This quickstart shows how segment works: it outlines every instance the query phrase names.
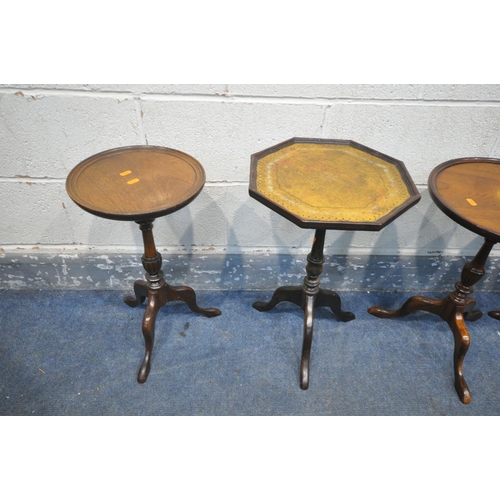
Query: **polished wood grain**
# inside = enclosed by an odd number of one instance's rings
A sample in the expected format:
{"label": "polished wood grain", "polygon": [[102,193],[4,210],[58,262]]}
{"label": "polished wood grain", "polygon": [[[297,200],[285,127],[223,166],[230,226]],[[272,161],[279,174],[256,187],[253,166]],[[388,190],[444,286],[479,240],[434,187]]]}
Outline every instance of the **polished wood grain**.
{"label": "polished wood grain", "polygon": [[429,177],[430,194],[437,205],[451,218],[459,224],[492,241],[500,242],[500,159],[484,158],[464,158],[444,163],[435,169]]}
{"label": "polished wood grain", "polygon": [[177,211],[192,201],[200,192],[204,185],[205,179],[204,169],[198,161],[183,152],[167,148],[154,146],[131,146],[102,152],[83,161],[74,168],[67,177],[66,186],[69,197],[83,209],[98,216],[111,219],[136,221],[152,219]]}
{"label": "polished wood grain", "polygon": [[[398,310],[390,310],[376,306],[369,308],[369,313],[380,318],[391,318],[402,317],[417,311],[424,311],[438,316],[448,323],[454,337],[454,363],[455,389],[462,403],[467,404],[471,403],[471,395],[463,373],[463,363],[470,344],[470,335],[464,320],[477,320],[482,316],[481,312],[474,309],[476,302],[471,296],[474,285],[485,275],[485,265],[492,248],[500,239],[500,160],[485,158],[463,158],[446,162],[436,167],[430,174],[428,184],[431,197],[439,208],[457,223],[484,237],[484,242],[474,259],[464,265],[460,281],[455,284],[455,290],[444,299],[438,300],[420,296],[410,297]],[[489,312],[490,316],[496,317],[496,312]]]}

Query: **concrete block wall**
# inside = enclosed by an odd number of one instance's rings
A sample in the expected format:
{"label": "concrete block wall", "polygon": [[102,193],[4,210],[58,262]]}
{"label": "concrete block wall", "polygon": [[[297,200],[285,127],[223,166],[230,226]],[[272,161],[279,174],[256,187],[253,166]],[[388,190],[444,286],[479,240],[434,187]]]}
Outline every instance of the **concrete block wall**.
{"label": "concrete block wall", "polygon": [[[403,161],[423,196],[420,203],[380,232],[328,231],[325,254],[340,256],[472,256],[479,248],[481,239],[450,220],[434,206],[427,192],[427,178],[432,169],[445,160],[467,156],[500,157],[500,85],[410,85],[156,84],[147,85],[109,84],[1,84],[0,91],[0,263],[4,268],[4,286],[43,286],[44,279],[23,280],[21,262],[36,268],[44,260],[60,272],[66,258],[85,266],[93,259],[107,265],[116,257],[121,268],[127,260],[133,270],[126,284],[140,271],[141,235],[134,223],[103,220],[81,210],[66,196],[65,177],[79,161],[109,148],[137,144],[161,145],[184,151],[198,159],[206,170],[207,182],[201,195],[185,209],[155,222],[156,242],[165,259],[183,255],[199,267],[205,261],[227,267],[228,256],[238,256],[243,266],[251,259],[283,255],[292,260],[309,252],[313,232],[299,228],[247,196],[251,154],[293,137],[312,137],[354,140]],[[74,278],[58,284],[77,287]],[[217,275],[219,265],[205,271]],[[252,285],[251,273],[246,272],[248,286]]]}

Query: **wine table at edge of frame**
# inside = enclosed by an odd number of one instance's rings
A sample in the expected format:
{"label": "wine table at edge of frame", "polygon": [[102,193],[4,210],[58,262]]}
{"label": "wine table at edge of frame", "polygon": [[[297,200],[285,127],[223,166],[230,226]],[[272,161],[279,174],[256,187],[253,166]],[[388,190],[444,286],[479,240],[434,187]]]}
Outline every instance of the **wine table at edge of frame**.
{"label": "wine table at edge of frame", "polygon": [[[500,158],[457,158],[443,163],[434,168],[429,177],[428,183],[430,195],[439,209],[458,224],[484,238],[484,242],[475,257],[464,265],[460,279],[455,285],[455,290],[443,299],[438,300],[420,296],[410,297],[398,310],[389,310],[379,307],[371,307],[367,312],[380,318],[389,318],[402,317],[417,311],[425,311],[436,315],[448,323],[454,337],[454,365],[455,389],[462,403],[467,404],[471,403],[471,394],[463,374],[464,359],[470,345],[470,335],[464,320],[474,321],[482,316],[480,311],[474,310],[476,302],[471,296],[474,285],[485,275],[485,264],[493,246],[500,241]],[[495,317],[498,312],[492,311],[489,316]]]}

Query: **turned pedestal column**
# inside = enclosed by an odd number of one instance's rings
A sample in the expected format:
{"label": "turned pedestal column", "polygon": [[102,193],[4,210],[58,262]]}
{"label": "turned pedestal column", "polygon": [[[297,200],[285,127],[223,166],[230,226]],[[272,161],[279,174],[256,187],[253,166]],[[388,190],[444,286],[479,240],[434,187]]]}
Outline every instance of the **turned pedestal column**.
{"label": "turned pedestal column", "polygon": [[181,286],[176,287],[168,285],[164,280],[161,268],[162,262],[161,254],[156,250],[153,234],[153,221],[138,222],[142,232],[145,252],[142,257],[143,266],[146,272],[146,281],[137,280],[134,284],[135,297],[129,296],[124,297],[125,303],[131,307],[135,307],[143,303],[147,297],[148,301],[142,324],[142,328],[145,344],[145,355],[139,370],[137,379],[139,383],[144,383],[147,379],[151,366],[151,358],[154,342],[156,317],[159,310],[168,302],[180,300],[185,302],[193,312],[200,313],[207,317],[213,317],[221,314],[221,310],[214,308],[203,309],[197,306],[195,291],[191,287]]}
{"label": "turned pedestal column", "polygon": [[311,251],[307,257],[306,276],[302,287],[298,286],[285,286],[277,289],[269,302],[254,302],[253,307],[259,311],[269,311],[281,302],[285,301],[293,303],[300,307],[304,312],[303,342],[300,373],[300,387],[304,390],[308,389],[309,383],[309,370],[314,320],[314,307],[328,306],[339,321],[347,322],[356,318],[352,312],[344,312],[341,308],[341,299],[336,292],[320,288],[320,276],[322,272],[324,260],[323,250],[326,230],[316,230]]}

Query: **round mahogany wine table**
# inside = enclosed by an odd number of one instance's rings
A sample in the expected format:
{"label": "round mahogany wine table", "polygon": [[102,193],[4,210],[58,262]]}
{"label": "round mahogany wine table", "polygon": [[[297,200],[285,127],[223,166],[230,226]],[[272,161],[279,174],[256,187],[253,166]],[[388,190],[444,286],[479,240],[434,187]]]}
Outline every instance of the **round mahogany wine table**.
{"label": "round mahogany wine table", "polygon": [[355,319],[355,314],[341,310],[341,299],[336,292],[320,288],[320,277],[324,260],[324,244],[326,229],[379,231],[420,200],[420,195],[403,163],[386,155],[352,141],[294,138],[252,155],[249,195],[302,228],[315,229],[311,253],[307,256],[306,275],[302,286],[284,286],[277,289],[269,302],[254,302],[253,307],[260,311],[269,311],[282,301],[288,301],[302,308],[304,312],[303,342],[300,373],[300,388],[306,390],[309,385],[310,354],[313,334],[314,307],[328,306],[338,320],[345,322]]}
{"label": "round mahogany wine table", "polygon": [[81,162],[69,174],[66,183],[67,192],[74,202],[86,211],[103,218],[125,221],[135,221],[141,230],[144,244],[144,253],[142,261],[145,270],[146,281],[139,280],[134,283],[135,297],[129,296],[125,297],[125,303],[131,307],[136,307],[149,298],[142,324],[142,329],[145,342],[145,354],[137,378],[139,383],[145,383],[150,370],[157,312],[168,302],[179,300],[184,301],[192,311],[211,317],[221,314],[219,310],[214,308],[204,309],[198,307],[194,290],[185,286],[175,287],[166,283],[161,270],[162,258],[155,245],[152,229],[154,219],[175,212],[190,203],[202,190],[205,180],[205,171],[198,161],[183,152],[156,146],[131,146],[104,151]]}
{"label": "round mahogany wine table", "polygon": [[481,317],[481,311],[474,311],[475,301],[470,295],[473,291],[473,286],[484,276],[487,258],[494,244],[500,242],[500,159],[482,158],[462,158],[448,161],[436,167],[430,174],[428,184],[432,199],[443,212],[460,225],[483,237],[485,241],[472,261],[466,263],[461,274],[461,280],[455,284],[455,290],[442,300],[436,300],[420,296],[411,297],[397,310],[392,311],[376,307],[369,308],[369,313],[382,318],[403,317],[415,311],[426,311],[439,316],[449,324],[454,336],[454,359],[455,387],[460,400],[465,404],[470,404],[471,395],[463,375],[463,361],[470,344],[470,336],[464,320],[475,320]]}

